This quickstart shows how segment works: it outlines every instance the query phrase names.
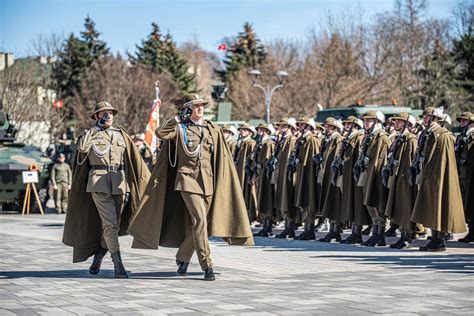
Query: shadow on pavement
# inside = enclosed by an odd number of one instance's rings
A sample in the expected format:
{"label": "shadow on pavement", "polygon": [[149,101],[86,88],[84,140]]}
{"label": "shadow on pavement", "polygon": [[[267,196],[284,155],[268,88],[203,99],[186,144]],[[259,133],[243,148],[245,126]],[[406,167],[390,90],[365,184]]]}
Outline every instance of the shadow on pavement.
{"label": "shadow on pavement", "polygon": [[437,270],[439,271],[453,273],[474,274],[474,255],[466,254],[465,255],[459,254],[431,255],[421,256],[386,255],[355,256],[340,254],[342,255],[325,255],[314,257],[312,258],[326,258],[347,261],[351,261],[358,264],[376,265],[385,264],[389,265],[395,269],[401,269],[409,267],[411,269]]}

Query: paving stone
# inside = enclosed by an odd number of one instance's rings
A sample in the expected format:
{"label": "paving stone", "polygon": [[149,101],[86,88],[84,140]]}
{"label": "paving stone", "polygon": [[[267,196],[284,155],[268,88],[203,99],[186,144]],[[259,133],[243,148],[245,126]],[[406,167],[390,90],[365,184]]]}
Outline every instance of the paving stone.
{"label": "paving stone", "polygon": [[119,280],[113,279],[113,265],[108,255],[98,276],[88,275],[89,262],[72,264],[72,249],[61,244],[63,216],[46,217],[34,216],[0,215],[0,315],[74,315],[78,314],[151,315],[161,314],[178,315],[211,314],[222,315],[360,315],[365,314],[411,315],[415,314],[444,315],[470,314],[474,308],[474,245],[461,245],[448,241],[448,252],[434,254],[408,250],[397,250],[303,241],[282,240],[271,238],[256,238],[256,247],[230,247],[214,237],[210,240],[217,281],[205,282],[196,257],[191,260],[188,277],[176,276],[175,249],[162,248],[158,251],[132,249],[130,236],[121,238],[123,258],[127,270],[132,271],[130,279]]}

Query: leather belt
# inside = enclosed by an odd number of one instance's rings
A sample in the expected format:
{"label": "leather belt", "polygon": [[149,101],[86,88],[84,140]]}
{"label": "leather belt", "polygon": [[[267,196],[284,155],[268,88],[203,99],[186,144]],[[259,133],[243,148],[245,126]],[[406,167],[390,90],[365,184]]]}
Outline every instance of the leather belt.
{"label": "leather belt", "polygon": [[94,170],[106,170],[110,172],[115,172],[123,170],[123,165],[93,165],[90,167]]}

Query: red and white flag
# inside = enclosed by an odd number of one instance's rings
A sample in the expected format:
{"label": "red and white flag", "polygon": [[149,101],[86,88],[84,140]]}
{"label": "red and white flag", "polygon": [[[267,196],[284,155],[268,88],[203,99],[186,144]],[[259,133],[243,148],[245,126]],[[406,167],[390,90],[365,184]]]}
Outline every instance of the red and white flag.
{"label": "red and white flag", "polygon": [[145,140],[150,146],[153,153],[156,151],[157,140],[155,135],[155,131],[159,124],[159,112],[161,105],[161,100],[159,96],[159,84],[157,84],[156,87],[156,98],[153,102],[152,109],[149,116],[149,120],[147,125],[146,127],[145,136]]}

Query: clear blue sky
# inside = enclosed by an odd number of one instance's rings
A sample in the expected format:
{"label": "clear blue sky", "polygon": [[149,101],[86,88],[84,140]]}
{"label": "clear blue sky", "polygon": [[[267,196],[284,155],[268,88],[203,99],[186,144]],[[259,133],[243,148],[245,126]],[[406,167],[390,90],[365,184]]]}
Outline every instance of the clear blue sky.
{"label": "clear blue sky", "polygon": [[[31,40],[41,33],[46,35],[53,32],[67,34],[73,32],[78,35],[83,28],[84,19],[88,13],[96,23],[97,29],[102,33],[102,37],[115,52],[134,51],[135,45],[149,34],[152,22],[157,22],[163,31],[169,30],[178,44],[190,40],[197,39],[201,46],[210,51],[215,51],[222,37],[236,35],[242,28],[244,22],[251,22],[260,37],[265,41],[277,38],[303,38],[311,26],[317,26],[328,12],[337,14],[349,7],[361,9],[366,19],[378,13],[393,9],[394,0],[232,0],[73,0],[0,0],[0,51],[14,52],[18,57],[28,55]],[[437,17],[446,18],[450,16],[454,0],[430,0],[428,14]]]}

